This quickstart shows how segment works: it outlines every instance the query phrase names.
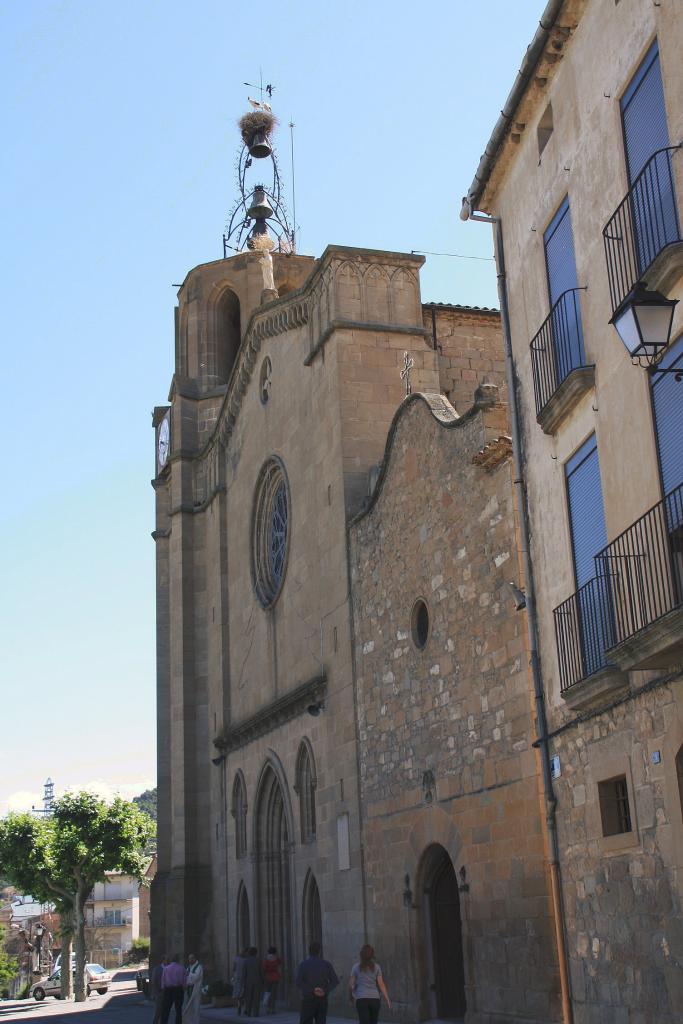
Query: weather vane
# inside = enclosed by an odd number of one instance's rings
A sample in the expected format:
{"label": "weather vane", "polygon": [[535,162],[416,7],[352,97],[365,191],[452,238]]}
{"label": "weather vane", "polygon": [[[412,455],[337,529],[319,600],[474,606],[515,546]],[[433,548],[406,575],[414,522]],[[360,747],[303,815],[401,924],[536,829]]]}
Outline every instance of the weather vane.
{"label": "weather vane", "polygon": [[[276,156],[272,144],[272,138],[277,122],[270,105],[263,99],[264,93],[271,99],[274,88],[272,84],[263,85],[262,73],[259,86],[244,82],[248,87],[260,90],[261,100],[256,100],[249,96],[248,101],[252,109],[241,117],[238,122],[243,144],[237,158],[236,168],[239,197],[229,216],[223,239],[224,258],[228,256],[228,250],[239,252],[246,248],[253,251],[269,252],[274,249],[288,254],[294,251],[294,235],[281,193],[282,189]],[[255,161],[269,160],[273,178],[268,172],[268,184],[261,182],[249,187],[246,181],[246,174]]]}
{"label": "weather vane", "polygon": [[412,393],[412,386],[410,376],[412,370],[414,366],[414,359],[409,355],[408,351],[404,351],[404,356],[403,367],[400,373],[401,379],[405,381],[406,393],[407,396]]}

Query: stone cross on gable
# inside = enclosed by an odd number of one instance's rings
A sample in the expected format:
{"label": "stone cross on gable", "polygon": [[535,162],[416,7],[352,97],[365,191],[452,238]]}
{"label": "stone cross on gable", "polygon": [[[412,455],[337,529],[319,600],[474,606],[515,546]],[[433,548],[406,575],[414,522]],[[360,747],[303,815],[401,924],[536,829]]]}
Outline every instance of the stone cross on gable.
{"label": "stone cross on gable", "polygon": [[412,391],[412,386],[410,376],[412,370],[414,366],[414,359],[409,355],[408,351],[404,351],[404,356],[403,367],[400,373],[401,379],[405,381],[406,391],[406,395],[410,395]]}

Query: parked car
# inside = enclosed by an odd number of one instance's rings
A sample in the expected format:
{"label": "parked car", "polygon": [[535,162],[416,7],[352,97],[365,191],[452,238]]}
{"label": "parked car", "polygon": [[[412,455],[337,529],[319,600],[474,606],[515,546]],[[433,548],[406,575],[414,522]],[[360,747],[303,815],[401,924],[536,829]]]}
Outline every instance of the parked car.
{"label": "parked car", "polygon": [[[102,995],[107,993],[111,980],[111,975],[100,964],[86,964],[86,994],[89,996],[93,990]],[[57,969],[46,979],[35,983],[30,990],[30,994],[38,1001],[42,1001],[48,996],[61,997],[61,970]]]}

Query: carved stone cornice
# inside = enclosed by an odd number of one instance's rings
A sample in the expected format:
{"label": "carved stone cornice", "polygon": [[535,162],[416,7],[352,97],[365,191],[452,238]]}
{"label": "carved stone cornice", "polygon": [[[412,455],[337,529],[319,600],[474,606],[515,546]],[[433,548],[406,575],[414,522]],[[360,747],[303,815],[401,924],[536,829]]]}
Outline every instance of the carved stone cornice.
{"label": "carved stone cornice", "polygon": [[230,725],[221,733],[214,738],[213,743],[222,753],[226,754],[241,748],[305,712],[309,706],[323,700],[327,689],[327,677],[323,668],[321,674],[309,680],[273,701],[248,718],[234,725]]}

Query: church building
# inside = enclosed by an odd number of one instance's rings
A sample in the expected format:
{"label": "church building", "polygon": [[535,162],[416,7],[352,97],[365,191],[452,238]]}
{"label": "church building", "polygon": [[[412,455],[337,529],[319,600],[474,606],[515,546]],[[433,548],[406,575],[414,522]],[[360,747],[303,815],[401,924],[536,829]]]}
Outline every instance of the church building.
{"label": "church building", "polygon": [[[158,870],[152,890],[152,955],[196,952],[210,977],[229,980],[234,955],[245,946],[276,946],[285,966],[278,1003],[297,1006],[294,970],[314,939],[344,979],[366,940],[376,949],[394,1005],[389,1020],[448,1019],[484,1024],[514,1019],[541,1023],[560,1019],[558,970],[529,677],[525,614],[516,609],[510,582],[519,583],[503,347],[497,310],[421,302],[419,255],[329,245],[318,259],[295,254],[279,202],[279,186],[246,188],[247,159],[269,164],[271,125],[265,105],[262,118],[243,118],[242,203],[223,258],[191,269],[177,294],[174,373],[168,404],[155,408],[158,701]],[[344,983],[331,999],[331,1013],[352,1014]]]}

